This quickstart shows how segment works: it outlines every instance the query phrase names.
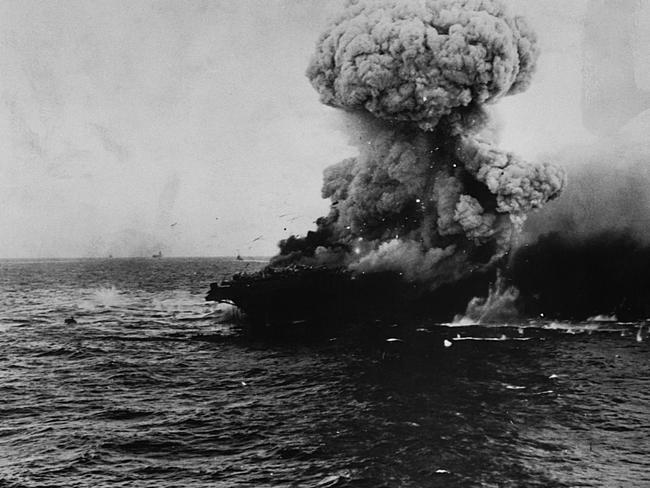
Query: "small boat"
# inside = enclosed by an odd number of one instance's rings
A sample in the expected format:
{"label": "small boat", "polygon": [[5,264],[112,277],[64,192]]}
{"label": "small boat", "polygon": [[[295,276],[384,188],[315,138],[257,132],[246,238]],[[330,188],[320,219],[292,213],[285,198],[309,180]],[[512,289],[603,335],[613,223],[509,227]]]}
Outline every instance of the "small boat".
{"label": "small boat", "polygon": [[242,256],[238,253],[236,257],[236,260],[239,261],[243,261],[243,260]]}
{"label": "small boat", "polygon": [[152,257],[153,258],[162,258],[162,253],[160,250],[157,254],[153,254]]}

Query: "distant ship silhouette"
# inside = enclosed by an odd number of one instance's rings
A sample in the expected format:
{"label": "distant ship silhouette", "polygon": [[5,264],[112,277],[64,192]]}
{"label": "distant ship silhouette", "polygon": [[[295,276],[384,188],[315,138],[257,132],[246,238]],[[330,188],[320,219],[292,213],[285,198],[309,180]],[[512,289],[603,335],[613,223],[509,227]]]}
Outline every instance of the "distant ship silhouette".
{"label": "distant ship silhouette", "polygon": [[634,21],[638,8],[638,2],[629,0],[590,0],[586,9],[583,51],[583,88],[582,111],[584,126],[595,135],[602,136],[614,135],[631,120],[650,107],[650,92],[638,89],[635,77],[632,35],[635,31]]}
{"label": "distant ship silhouette", "polygon": [[162,253],[160,250],[157,254],[153,254],[152,257],[153,258],[162,258]]}

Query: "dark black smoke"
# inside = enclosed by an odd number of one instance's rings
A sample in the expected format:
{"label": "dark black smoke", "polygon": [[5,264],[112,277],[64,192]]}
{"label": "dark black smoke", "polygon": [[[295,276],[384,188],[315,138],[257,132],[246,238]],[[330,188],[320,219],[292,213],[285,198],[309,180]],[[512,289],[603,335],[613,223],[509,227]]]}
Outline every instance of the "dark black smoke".
{"label": "dark black smoke", "polygon": [[493,266],[506,256],[528,213],[558,196],[565,184],[564,171],[549,163],[530,163],[497,147],[491,139],[485,105],[528,88],[538,55],[535,36],[522,18],[512,15],[499,0],[352,0],[320,37],[307,74],[324,103],[346,111],[355,122],[354,135],[360,154],[325,169],[322,196],[331,200],[330,214],[317,221],[317,229],[300,238],[294,236],[280,243],[280,254],[272,262],[271,267],[285,267],[291,264],[320,265],[344,268],[358,274],[392,272],[432,290],[462,281]]}
{"label": "dark black smoke", "polygon": [[644,319],[650,316],[650,148],[644,143],[634,143],[621,137],[589,147],[577,147],[565,150],[560,160],[569,168],[569,185],[561,197],[551,205],[532,217],[527,223],[522,244],[511,256],[508,274],[510,281],[521,291],[516,304],[525,315],[543,314],[548,317],[579,320],[598,315],[615,315],[620,319]]}
{"label": "dark black smoke", "polygon": [[509,277],[520,292],[517,303],[521,313],[528,316],[540,316],[569,320],[583,320],[592,316],[601,315],[615,316],[620,320],[644,319],[650,316],[650,247],[632,234],[624,231],[605,231],[578,238],[559,233],[550,233],[542,236],[534,243],[517,250],[510,263]]}

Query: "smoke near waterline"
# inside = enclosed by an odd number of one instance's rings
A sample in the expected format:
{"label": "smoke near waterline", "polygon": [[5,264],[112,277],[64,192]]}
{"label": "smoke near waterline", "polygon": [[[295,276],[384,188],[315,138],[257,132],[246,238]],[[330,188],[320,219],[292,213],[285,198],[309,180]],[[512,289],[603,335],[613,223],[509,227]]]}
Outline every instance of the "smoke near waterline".
{"label": "smoke near waterline", "polygon": [[563,170],[549,163],[530,163],[495,146],[486,106],[528,87],[538,56],[535,36],[521,17],[513,15],[497,0],[405,0],[400,2],[352,0],[321,36],[306,74],[325,104],[345,110],[355,125],[353,135],[360,154],[325,169],[322,197],[331,199],[330,214],[317,220],[317,228],[302,238],[292,237],[280,243],[280,252],[271,266],[285,266],[293,263],[344,266],[357,272],[393,271],[434,288],[490,266],[508,253],[529,212],[537,209],[558,196],[567,182]]}
{"label": "smoke near waterline", "polygon": [[509,259],[508,280],[518,287],[517,308],[526,315],[543,314],[547,317],[581,320],[600,314],[630,320],[650,317],[650,289],[648,285],[650,266],[650,147],[647,142],[649,101],[647,83],[642,82],[648,39],[643,26],[647,21],[647,11],[641,2],[622,0],[611,1],[589,0],[585,13],[582,37],[582,88],[581,107],[583,124],[598,140],[589,144],[576,144],[554,149],[553,159],[567,168],[571,184],[554,205],[548,207],[528,220],[518,247]]}
{"label": "smoke near waterline", "polygon": [[615,315],[622,319],[636,319],[650,317],[650,291],[647,278],[650,274],[650,178],[650,146],[620,135],[591,146],[579,146],[564,149],[557,159],[567,165],[571,184],[553,206],[543,210],[528,221],[519,247],[511,256],[508,272],[509,280],[519,288],[518,306],[527,316],[543,313],[548,317],[581,320],[598,314]]}

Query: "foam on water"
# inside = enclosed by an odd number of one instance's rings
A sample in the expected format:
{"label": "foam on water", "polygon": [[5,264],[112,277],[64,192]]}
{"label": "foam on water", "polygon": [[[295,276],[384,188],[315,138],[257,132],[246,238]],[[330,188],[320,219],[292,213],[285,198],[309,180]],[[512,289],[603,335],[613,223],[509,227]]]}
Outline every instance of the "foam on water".
{"label": "foam on water", "polygon": [[[237,315],[235,307],[203,302],[209,283],[242,268],[241,263],[215,260],[128,260],[0,263],[0,416],[0,485],[16,487],[69,486],[207,487],[212,486],[360,486],[515,486],[540,487],[605,486],[646,487],[649,481],[647,406],[650,402],[648,324],[595,321],[581,324],[537,321],[506,324],[451,323],[379,324],[360,342],[341,337],[321,343],[251,340],[236,334],[231,321]],[[77,324],[63,323],[73,313]]]}
{"label": "foam on water", "polygon": [[443,325],[451,327],[457,326],[462,327],[478,325],[480,323],[474,319],[464,316],[458,316],[454,318],[453,322],[449,323],[444,323]]}
{"label": "foam on water", "polygon": [[96,303],[106,307],[114,307],[122,305],[124,302],[124,296],[120,294],[120,293],[114,285],[109,288],[104,287],[97,289],[92,293]]}
{"label": "foam on water", "polygon": [[597,315],[595,316],[590,317],[585,321],[590,322],[618,322],[618,318],[614,315]]}

